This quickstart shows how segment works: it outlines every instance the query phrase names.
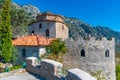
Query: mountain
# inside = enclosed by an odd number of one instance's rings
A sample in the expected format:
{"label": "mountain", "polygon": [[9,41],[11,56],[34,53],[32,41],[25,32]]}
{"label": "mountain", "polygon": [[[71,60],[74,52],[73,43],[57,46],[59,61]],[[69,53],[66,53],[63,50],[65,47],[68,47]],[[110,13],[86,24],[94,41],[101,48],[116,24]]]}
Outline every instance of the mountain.
{"label": "mountain", "polygon": [[16,9],[21,9],[23,7],[13,2],[12,2],[11,6],[12,5],[16,7]]}
{"label": "mountain", "polygon": [[17,9],[24,9],[29,16],[30,16],[31,20],[35,20],[37,15],[42,13],[40,11],[37,7],[36,7],[30,4],[25,5],[21,6],[13,2],[12,5],[16,6]]}
{"label": "mountain", "polygon": [[11,6],[10,14],[11,18],[11,22],[12,30],[13,36],[12,34],[13,38],[15,38],[20,37],[24,35],[27,35],[28,33],[28,28],[27,27],[29,23],[33,22],[36,18],[37,15],[40,14],[41,14],[38,8],[29,4],[30,5],[26,5],[22,6],[15,3],[12,3]]}
{"label": "mountain", "polygon": [[30,4],[26,5],[23,6],[24,10],[28,13],[29,16],[30,14],[30,18],[35,20],[37,15],[42,13],[40,11],[37,7],[36,7]]}
{"label": "mountain", "polygon": [[68,35],[74,39],[77,39],[78,35],[79,36],[85,37],[89,35],[96,37],[107,37],[109,39],[113,37],[115,38],[117,44],[120,40],[120,32],[115,31],[107,27],[98,26],[94,27],[89,24],[82,21],[76,18],[71,18],[65,17],[65,20],[63,20],[67,23],[65,24],[68,24],[70,30],[69,33],[71,35]]}

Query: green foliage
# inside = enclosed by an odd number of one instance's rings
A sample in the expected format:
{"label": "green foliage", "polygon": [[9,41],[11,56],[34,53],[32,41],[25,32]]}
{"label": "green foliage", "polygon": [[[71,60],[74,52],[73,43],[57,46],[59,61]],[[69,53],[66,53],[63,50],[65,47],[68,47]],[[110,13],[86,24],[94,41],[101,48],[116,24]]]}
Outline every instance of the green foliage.
{"label": "green foliage", "polygon": [[10,71],[15,70],[21,68],[21,65],[16,65],[12,67],[10,67]]}
{"label": "green foliage", "polygon": [[26,12],[25,12],[23,8],[19,8],[19,9],[15,7],[17,6],[11,5],[11,6],[10,14],[11,16],[11,21],[13,36],[14,38],[18,36],[21,36],[27,34],[28,31],[27,28],[28,30],[27,26],[30,22],[30,18]]}
{"label": "green foliage", "polygon": [[0,45],[1,43],[0,50],[0,57],[3,62],[10,62],[10,59],[12,55],[11,56],[12,50],[12,34],[10,22],[10,7],[11,1],[9,0],[5,0],[5,2],[2,9],[1,15],[0,30]]}
{"label": "green foliage", "polygon": [[4,1],[5,0],[0,0],[0,9],[3,7]]}
{"label": "green foliage", "polygon": [[95,77],[96,77],[97,80],[105,80],[105,76],[102,71],[103,70],[100,70],[98,71],[90,73]]}
{"label": "green foliage", "polygon": [[53,41],[51,45],[52,46],[47,46],[46,48],[46,52],[49,53],[57,54],[62,53],[66,53],[67,49],[64,41],[62,41],[58,39],[58,40]]}
{"label": "green foliage", "polygon": [[14,46],[12,49],[12,54],[11,61],[14,65],[16,63],[18,56],[18,52],[16,47]]}
{"label": "green foliage", "polygon": [[49,58],[53,59],[57,61],[57,60],[61,60],[62,55],[66,53],[67,51],[67,49],[64,41],[58,40],[56,40],[52,42],[51,46],[47,46],[46,49],[47,54],[49,54],[48,57]]}
{"label": "green foliage", "polygon": [[116,65],[116,80],[120,80],[120,64],[118,62]]}

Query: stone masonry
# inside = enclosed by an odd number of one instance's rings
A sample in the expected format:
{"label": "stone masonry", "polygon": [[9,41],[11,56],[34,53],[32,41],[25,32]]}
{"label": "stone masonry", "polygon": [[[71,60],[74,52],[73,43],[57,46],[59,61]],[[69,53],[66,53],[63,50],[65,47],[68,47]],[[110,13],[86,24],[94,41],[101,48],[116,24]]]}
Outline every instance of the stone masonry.
{"label": "stone masonry", "polygon": [[[36,61],[37,59],[38,58],[30,57],[28,59],[27,57],[26,63],[27,61],[27,65],[26,70],[33,73],[38,75],[46,79],[47,80],[61,80],[62,76],[60,74],[61,70],[63,66],[61,63],[51,60],[45,59],[41,61],[41,65],[38,65]],[[76,69],[72,69],[68,70],[68,74],[66,78],[65,76],[65,80],[96,80],[96,79],[87,73],[79,69],[75,68]]]}
{"label": "stone masonry", "polygon": [[[28,30],[29,34],[39,34],[45,37],[52,38],[60,38],[64,40],[68,38],[69,34],[68,36],[68,26],[64,23],[63,19],[64,19],[61,15],[57,15],[47,12],[48,13],[43,13],[43,14],[38,16],[36,20],[37,20],[37,21],[33,23],[28,26]],[[48,33],[50,35],[45,35]]]}
{"label": "stone masonry", "polygon": [[68,30],[69,30],[67,25],[65,24],[63,20],[64,18],[60,15],[53,14],[49,12],[45,13],[41,14],[43,15],[38,15],[36,19],[37,21],[29,25],[28,28],[29,34],[39,34],[45,37],[52,38],[61,38],[62,40],[66,40],[66,45],[68,49],[69,50],[67,54],[63,57],[64,61],[63,61],[65,66],[69,69],[74,68],[76,67],[85,71],[89,73],[94,72],[101,70],[102,70],[104,75],[106,75],[106,80],[116,80],[115,67],[115,41],[113,37],[111,40],[109,40],[103,37],[99,37],[97,38],[89,36],[84,38],[80,37],[79,36],[77,40],[70,40],[68,36],[69,36]]}
{"label": "stone masonry", "polygon": [[115,69],[115,41],[113,37],[111,40],[109,40],[105,38],[96,39],[95,37],[90,37],[87,39],[79,38],[77,41],[67,40],[66,43],[67,46],[69,51],[68,52],[64,57],[63,60],[64,58],[64,64],[68,69],[77,67],[78,68],[79,68],[89,73],[94,72],[101,70],[102,70],[104,75],[105,75],[106,79],[107,80],[116,80]]}

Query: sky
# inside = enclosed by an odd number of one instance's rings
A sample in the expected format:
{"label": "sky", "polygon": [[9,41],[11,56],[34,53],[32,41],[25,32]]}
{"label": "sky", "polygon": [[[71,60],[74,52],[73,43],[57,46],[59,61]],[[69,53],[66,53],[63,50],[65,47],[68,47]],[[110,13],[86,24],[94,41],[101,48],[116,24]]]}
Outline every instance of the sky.
{"label": "sky", "polygon": [[49,11],[53,13],[62,15],[64,16],[77,18],[93,26],[97,26],[100,25],[104,27],[108,27],[116,31],[119,31],[120,33],[120,0],[13,0],[13,2],[14,2],[21,5],[30,4],[39,8],[41,12],[44,12]]}

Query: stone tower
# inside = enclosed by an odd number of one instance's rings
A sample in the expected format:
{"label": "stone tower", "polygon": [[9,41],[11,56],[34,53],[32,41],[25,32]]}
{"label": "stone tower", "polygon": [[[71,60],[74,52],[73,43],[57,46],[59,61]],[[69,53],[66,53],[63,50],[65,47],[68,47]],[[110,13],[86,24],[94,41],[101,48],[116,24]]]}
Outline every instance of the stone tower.
{"label": "stone tower", "polygon": [[44,13],[40,15],[37,16],[36,21],[37,22],[34,22],[28,26],[29,35],[30,34],[39,34],[45,37],[50,38],[60,38],[64,40],[68,38],[68,27],[64,22],[64,17],[60,15],[53,14],[49,12],[45,12],[47,13]]}
{"label": "stone tower", "polygon": [[83,39],[85,38],[78,38],[78,40],[76,41],[72,41],[70,40],[66,42],[67,44],[67,48],[68,46],[69,51],[66,55],[66,56],[63,61],[68,68],[72,68],[76,67],[81,69],[89,73],[98,71],[102,70],[104,75],[105,75],[106,79],[104,80],[116,80],[115,67],[115,41],[113,37],[111,40],[109,40],[106,38],[102,37],[97,39],[94,37],[86,37],[88,38]]}

